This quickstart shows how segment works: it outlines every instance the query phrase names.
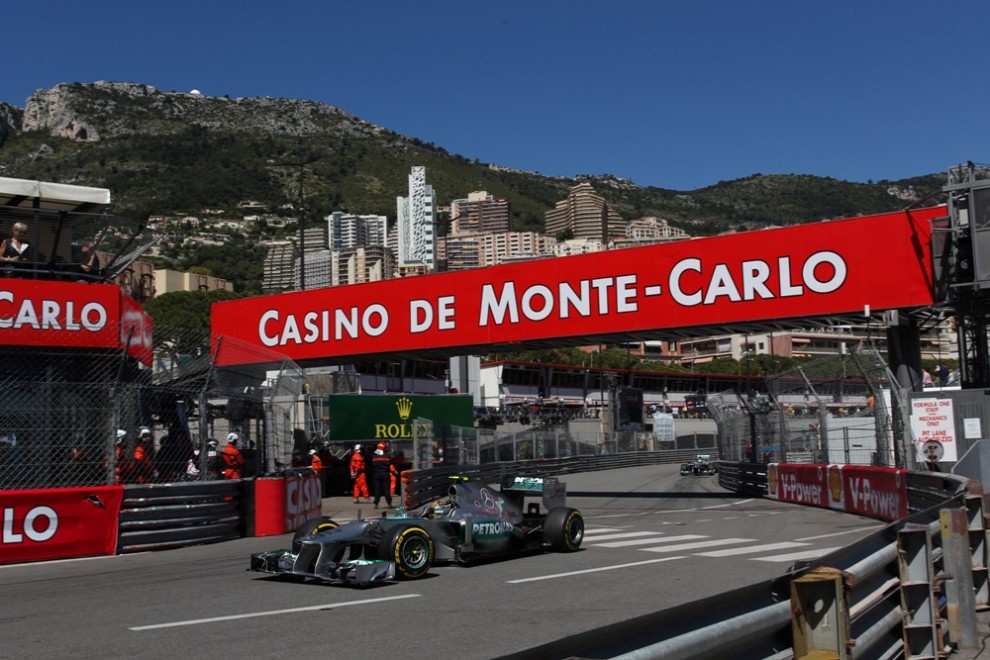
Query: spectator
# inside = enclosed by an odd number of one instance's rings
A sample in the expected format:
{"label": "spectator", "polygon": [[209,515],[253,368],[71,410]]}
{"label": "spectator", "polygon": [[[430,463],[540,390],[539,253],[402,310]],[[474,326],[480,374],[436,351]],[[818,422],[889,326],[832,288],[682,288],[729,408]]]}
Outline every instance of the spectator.
{"label": "spectator", "polygon": [[237,433],[232,432],[227,435],[227,444],[222,453],[222,457],[224,468],[223,475],[225,479],[239,479],[245,461],[243,455],[237,447],[239,437]]}
{"label": "spectator", "polygon": [[374,500],[374,509],[379,507],[380,499],[384,496],[387,504],[387,508],[392,508],[392,495],[389,489],[392,464],[391,456],[387,453],[387,444],[384,442],[379,442],[375,450],[371,460],[372,482],[372,488]]}
{"label": "spectator", "polygon": [[198,464],[200,452],[199,448],[198,449],[193,450],[193,456],[188,460],[185,471],[185,481],[197,481],[201,473]]}
{"label": "spectator", "polygon": [[147,427],[142,427],[139,432],[139,438],[133,454],[133,465],[131,473],[133,478],[133,482],[140,484],[150,483],[153,481],[155,472],[153,460],[154,453],[153,440],[151,432]]}
{"label": "spectator", "polygon": [[354,483],[353,490],[354,503],[358,503],[362,497],[367,501],[371,499],[369,494],[366,473],[366,466],[364,458],[361,452],[361,445],[357,443],[354,447],[350,462],[350,476]]}
{"label": "spectator", "polygon": [[937,375],[940,387],[944,387],[948,385],[949,381],[950,373],[949,367],[943,363],[939,363],[937,370]]}
{"label": "spectator", "polygon": [[16,222],[12,225],[11,238],[0,241],[0,262],[3,266],[4,271],[9,274],[14,267],[26,267],[31,258],[29,250],[29,244],[24,241],[28,229],[27,225],[21,222]]}
{"label": "spectator", "polygon": [[95,248],[93,241],[84,241],[81,246],[81,256],[82,260],[79,264],[79,269],[83,275],[98,275],[101,268],[101,264]]}

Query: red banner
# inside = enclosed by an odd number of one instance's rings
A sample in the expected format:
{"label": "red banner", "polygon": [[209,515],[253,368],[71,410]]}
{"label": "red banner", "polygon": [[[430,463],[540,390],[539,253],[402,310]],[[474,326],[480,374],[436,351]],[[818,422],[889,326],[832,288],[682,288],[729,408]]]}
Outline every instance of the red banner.
{"label": "red banner", "polygon": [[[873,467],[853,465],[830,466],[830,506],[847,512],[887,521],[897,520],[908,515],[907,488],[907,471],[902,469]],[[832,474],[833,469],[838,475]]]}
{"label": "red banner", "polygon": [[322,508],[321,487],[319,477],[314,474],[309,476],[301,477],[292,476],[286,479],[285,504],[286,504],[285,527],[286,532],[294,530],[310,519],[322,516]]}
{"label": "red banner", "polygon": [[774,463],[767,466],[768,497],[782,501],[833,509],[887,521],[897,520],[908,515],[907,491],[907,471],[900,469],[852,465],[838,465]]}
{"label": "red banner", "polygon": [[0,535],[0,564],[99,555],[111,555],[116,553],[118,521],[123,495],[123,486],[102,486],[98,487],[20,491],[0,491],[0,515],[2,519],[2,531]]}
{"label": "red banner", "polygon": [[125,348],[130,355],[138,359],[147,366],[151,366],[153,357],[152,319],[144,310],[140,304],[121,290],[121,306],[120,345]]}
{"label": "red banner", "polygon": [[930,208],[581,255],[216,303],[211,318],[214,347],[219,337],[235,339],[217,356],[220,364],[264,361],[250,346],[275,350],[297,361],[434,349],[470,349],[545,339],[596,337],[612,334],[657,332],[666,329],[863,312],[867,306],[872,310],[925,306],[933,303],[930,261],[931,218],[946,215],[945,207]]}
{"label": "red banner", "polygon": [[117,285],[9,278],[1,278],[0,283],[0,345],[26,346],[105,348],[121,348],[129,333],[132,337],[128,351],[147,365],[151,365],[151,320],[138,303],[125,295]]}

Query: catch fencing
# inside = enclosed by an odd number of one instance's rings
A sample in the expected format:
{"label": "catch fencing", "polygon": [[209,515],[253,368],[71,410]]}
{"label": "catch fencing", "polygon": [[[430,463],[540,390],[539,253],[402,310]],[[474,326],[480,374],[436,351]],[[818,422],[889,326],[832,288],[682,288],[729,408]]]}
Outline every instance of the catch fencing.
{"label": "catch fencing", "polygon": [[813,360],[764,380],[765,391],[731,391],[708,396],[707,406],[718,424],[719,444],[722,459],[755,463],[784,462],[813,463],[835,463],[901,467],[914,466],[914,454],[906,449],[911,446],[910,430],[902,422],[902,411],[907,409],[906,392],[898,386],[879,352],[872,349]]}
{"label": "catch fencing", "polygon": [[[4,368],[0,374],[0,490],[31,489],[112,484],[150,484],[223,479],[222,453],[229,433],[237,433],[245,462],[240,476],[270,473],[290,464],[303,412],[297,402],[303,386],[302,370],[280,355],[222,341],[211,351],[208,331],[159,325],[155,326],[152,369],[141,366],[123,352],[70,346],[3,349]],[[224,351],[251,352],[252,365],[219,368]],[[141,442],[141,428],[150,430],[151,439]]]}

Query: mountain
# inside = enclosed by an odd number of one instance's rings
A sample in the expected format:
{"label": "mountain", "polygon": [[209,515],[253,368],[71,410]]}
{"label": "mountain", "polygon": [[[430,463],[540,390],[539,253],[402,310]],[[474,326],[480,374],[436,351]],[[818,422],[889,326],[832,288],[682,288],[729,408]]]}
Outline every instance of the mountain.
{"label": "mountain", "polygon": [[563,197],[576,180],[588,180],[626,219],[655,215],[698,235],[894,210],[941,188],[944,175],[863,184],[805,175],[755,175],[689,192],[642,186],[610,176],[577,176],[573,179],[553,178],[533,173],[494,168],[364,121],[336,107],[312,101],[270,98],[231,98],[162,91],[143,84],[101,82],[64,84],[32,94],[23,110],[9,103],[0,103],[0,173],[6,176],[46,179],[110,188],[120,210],[141,210],[162,214],[193,213],[215,208],[233,214],[244,201],[253,200],[275,209],[299,200],[300,174],[306,203],[315,214],[338,210],[395,216],[395,196],[406,194],[409,168],[423,164],[441,205],[481,188],[512,202],[517,229],[543,229],[543,212]]}

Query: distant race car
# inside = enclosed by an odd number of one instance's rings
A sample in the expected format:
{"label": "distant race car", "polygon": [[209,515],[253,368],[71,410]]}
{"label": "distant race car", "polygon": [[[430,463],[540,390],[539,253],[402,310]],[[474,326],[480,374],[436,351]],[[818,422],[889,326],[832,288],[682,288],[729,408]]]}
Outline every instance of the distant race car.
{"label": "distant race car", "polygon": [[[456,476],[446,495],[405,513],[339,524],[328,517],[309,520],[296,531],[291,548],[252,554],[250,561],[250,570],[277,575],[361,586],[393,579],[416,579],[425,575],[434,563],[467,563],[473,560],[510,556],[543,551],[573,552],[579,549],[584,535],[583,517],[578,510],[564,506],[564,487],[555,478],[507,477],[499,489]],[[527,496],[541,495],[542,502],[526,501]]]}
{"label": "distant race car", "polygon": [[716,463],[712,462],[710,454],[697,454],[696,458],[693,462],[681,464],[680,473],[682,476],[687,475],[714,475],[717,471]]}

